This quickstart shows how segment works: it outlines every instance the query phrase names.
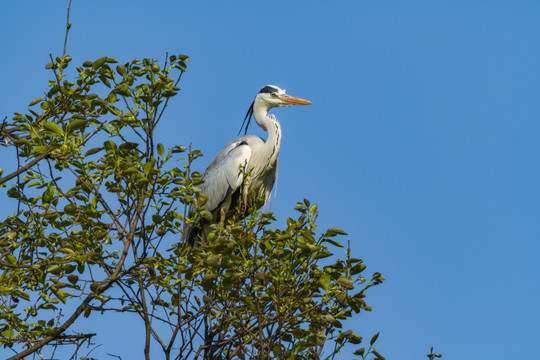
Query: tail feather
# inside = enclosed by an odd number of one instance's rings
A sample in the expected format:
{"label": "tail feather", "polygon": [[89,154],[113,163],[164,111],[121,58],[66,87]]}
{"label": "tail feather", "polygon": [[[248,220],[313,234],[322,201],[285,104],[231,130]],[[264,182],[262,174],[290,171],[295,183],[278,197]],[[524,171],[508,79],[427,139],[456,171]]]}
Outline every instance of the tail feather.
{"label": "tail feather", "polygon": [[201,221],[197,223],[193,224],[193,226],[187,225],[186,224],[186,229],[185,229],[181,239],[182,243],[186,243],[192,246],[192,247],[197,245],[196,244],[201,242],[203,237],[204,232],[202,230],[204,226]]}

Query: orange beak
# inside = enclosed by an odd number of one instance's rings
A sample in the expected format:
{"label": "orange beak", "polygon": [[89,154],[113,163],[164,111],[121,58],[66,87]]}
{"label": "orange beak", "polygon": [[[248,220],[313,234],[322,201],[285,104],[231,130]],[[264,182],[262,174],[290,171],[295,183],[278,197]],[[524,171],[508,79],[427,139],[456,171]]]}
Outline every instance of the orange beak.
{"label": "orange beak", "polygon": [[307,100],[289,95],[281,95],[280,98],[284,103],[292,105],[309,105],[313,103]]}

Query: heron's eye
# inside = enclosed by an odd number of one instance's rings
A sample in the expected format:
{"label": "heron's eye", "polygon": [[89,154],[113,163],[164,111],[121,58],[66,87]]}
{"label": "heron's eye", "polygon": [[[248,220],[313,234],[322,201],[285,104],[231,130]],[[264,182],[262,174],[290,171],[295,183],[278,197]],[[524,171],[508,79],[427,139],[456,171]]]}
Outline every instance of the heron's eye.
{"label": "heron's eye", "polygon": [[275,93],[271,93],[270,96],[274,98],[277,98],[277,94]]}

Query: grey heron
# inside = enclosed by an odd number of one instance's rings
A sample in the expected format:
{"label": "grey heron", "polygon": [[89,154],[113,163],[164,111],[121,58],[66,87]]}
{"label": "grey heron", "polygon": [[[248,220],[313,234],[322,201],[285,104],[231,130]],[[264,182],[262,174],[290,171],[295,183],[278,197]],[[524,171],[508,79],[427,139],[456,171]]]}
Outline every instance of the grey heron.
{"label": "grey heron", "polygon": [[[247,113],[239,133],[244,129],[244,135],[236,138],[224,147],[215,157],[207,168],[202,178],[204,182],[201,186],[201,190],[207,197],[207,201],[204,206],[212,215],[212,220],[201,218],[184,229],[183,239],[192,245],[196,242],[200,241],[208,234],[210,225],[236,216],[240,219],[246,217],[248,207],[254,205],[257,198],[263,198],[265,203],[270,196],[272,188],[276,179],[278,166],[278,157],[281,141],[281,126],[276,117],[268,112],[271,108],[295,105],[309,105],[311,101],[285,94],[285,90],[273,85],[267,85],[261,89],[256,96]],[[256,122],[268,135],[266,141],[257,135],[246,135],[252,116]]]}

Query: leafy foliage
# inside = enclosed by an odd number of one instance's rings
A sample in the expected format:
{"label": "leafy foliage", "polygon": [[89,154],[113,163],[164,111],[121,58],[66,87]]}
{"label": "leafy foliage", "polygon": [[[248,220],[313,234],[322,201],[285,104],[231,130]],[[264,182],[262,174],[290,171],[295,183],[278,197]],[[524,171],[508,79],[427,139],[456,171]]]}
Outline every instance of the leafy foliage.
{"label": "leafy foliage", "polygon": [[[335,238],[346,233],[336,227],[318,234],[316,225],[317,207],[305,200],[296,207],[299,216],[287,219],[286,229],[275,229],[273,213],[254,211],[244,220],[215,225],[206,242],[193,249],[179,240],[184,225],[193,216],[205,216],[204,197],[200,193],[201,173],[192,171],[192,162],[202,154],[180,145],[167,149],[154,138],[156,128],[162,119],[169,100],[179,92],[178,84],[186,67],[187,55],[170,56],[161,67],[155,59],[135,60],[121,65],[113,58],[103,57],[77,67],[73,82],[65,75],[71,58],[67,54],[47,64],[54,76],[44,97],[33,100],[27,114],[17,114],[0,128],[0,133],[6,146],[15,149],[18,165],[0,179],[5,194],[17,201],[17,208],[0,225],[0,346],[13,350],[13,360],[59,347],[74,346],[72,358],[78,358],[81,346],[96,334],[81,332],[76,325],[80,316],[106,316],[112,312],[141,317],[145,358],[150,358],[150,346],[162,348],[165,358],[198,359],[269,358],[292,359],[332,358],[347,344],[359,345],[363,339],[350,330],[345,330],[343,322],[358,312],[372,310],[365,300],[365,290],[384,281],[380,273],[364,277],[365,265],[346,249],[343,260],[336,258],[333,251],[344,246]],[[373,346],[376,340],[375,335],[367,348],[358,348],[355,353],[358,357],[383,359]],[[197,210],[194,215],[187,214],[187,207],[195,202]]]}

